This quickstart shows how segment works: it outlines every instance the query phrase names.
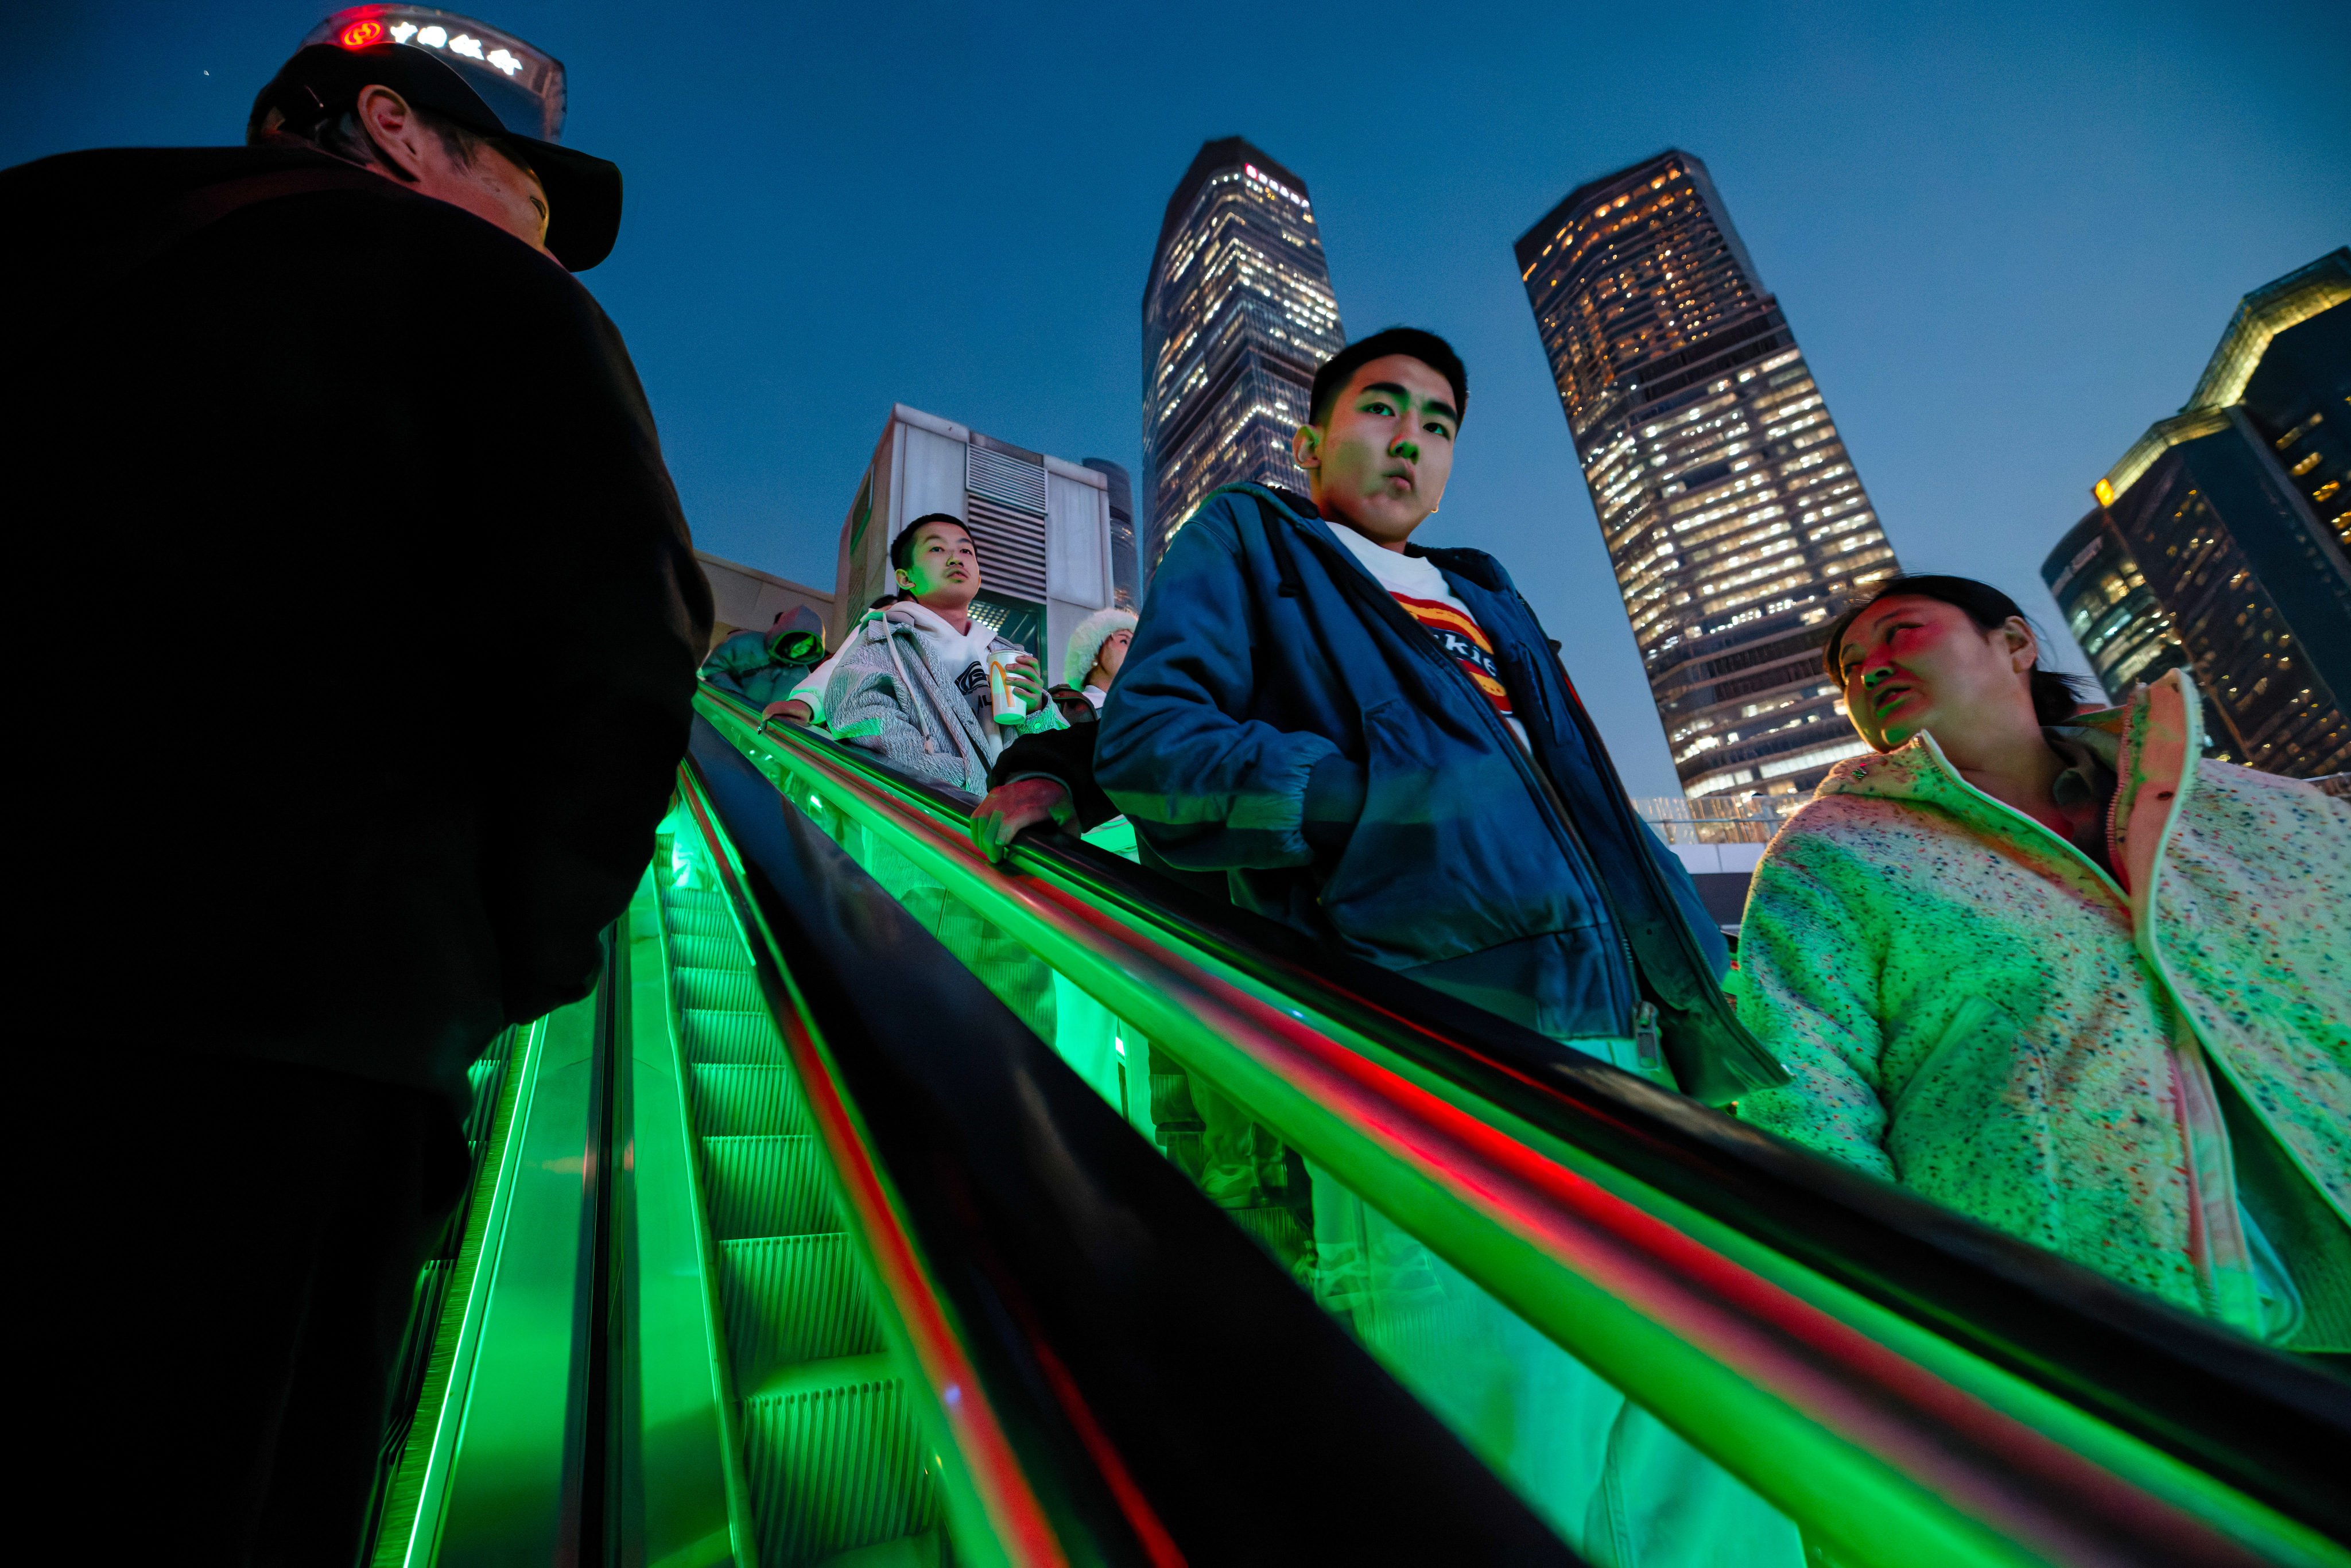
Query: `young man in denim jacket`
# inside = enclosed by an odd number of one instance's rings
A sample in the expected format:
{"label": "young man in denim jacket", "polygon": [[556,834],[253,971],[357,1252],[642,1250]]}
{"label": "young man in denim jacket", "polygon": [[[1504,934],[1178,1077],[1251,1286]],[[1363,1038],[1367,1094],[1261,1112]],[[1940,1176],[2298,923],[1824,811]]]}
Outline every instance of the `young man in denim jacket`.
{"label": "young man in denim jacket", "polygon": [[[1311,496],[1240,484],[1210,494],[1167,548],[1095,745],[1095,778],[1153,851],[1180,871],[1224,873],[1234,902],[1655,1081],[1719,1104],[1783,1076],[1736,1022],[1717,985],[1728,954],[1682,866],[1634,814],[1603,745],[1532,613],[1489,555],[1410,542],[1441,499],[1468,396],[1464,367],[1447,344],[1427,332],[1396,328],[1349,346],[1322,368],[1293,448]],[[1315,1292],[1499,1459],[1545,1515],[1597,1562],[1659,1565],[1720,1560],[1794,1564],[1802,1549],[1792,1525],[1317,1169],[1312,1192]],[[1438,1333],[1408,1331],[1436,1311]]]}
{"label": "young man in denim jacket", "polygon": [[1532,613],[1494,559],[1474,549],[1424,549],[1409,541],[1441,498],[1466,399],[1466,375],[1451,348],[1430,333],[1397,328],[1349,346],[1322,368],[1293,449],[1312,486],[1310,497],[1245,484],[1211,493],[1166,549],[1097,744],[1096,778],[1155,852],[1184,871],[1226,873],[1234,902],[1708,1102],[1720,1103],[1782,1076],[1738,1025],[1716,984],[1728,955],[1684,868],[1634,813],[1599,737]]}

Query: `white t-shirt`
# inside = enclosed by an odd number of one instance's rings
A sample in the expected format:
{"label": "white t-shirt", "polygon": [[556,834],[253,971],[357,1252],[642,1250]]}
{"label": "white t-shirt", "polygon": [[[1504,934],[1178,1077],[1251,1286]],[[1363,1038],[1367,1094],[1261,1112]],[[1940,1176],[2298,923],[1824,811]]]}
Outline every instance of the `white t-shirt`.
{"label": "white t-shirt", "polygon": [[1528,735],[1513,712],[1490,642],[1464,602],[1452,594],[1439,569],[1427,559],[1384,548],[1343,523],[1332,522],[1332,532],[1413,619],[1423,626],[1446,652],[1451,654],[1501,718],[1522,748],[1532,755]]}

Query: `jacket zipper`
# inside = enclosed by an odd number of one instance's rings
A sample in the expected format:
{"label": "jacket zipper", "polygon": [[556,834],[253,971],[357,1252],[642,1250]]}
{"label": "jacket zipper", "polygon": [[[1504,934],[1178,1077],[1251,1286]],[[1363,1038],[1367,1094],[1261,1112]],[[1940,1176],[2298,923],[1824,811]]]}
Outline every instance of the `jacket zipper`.
{"label": "jacket zipper", "polygon": [[[1654,1028],[1656,1007],[1642,996],[1640,971],[1621,915],[1600,866],[1551,784],[1508,728],[1487,698],[1417,622],[1412,620],[1376,581],[1367,591],[1360,580],[1367,576],[1359,563],[1348,560],[1353,576],[1333,574],[1360,598],[1371,598],[1375,612],[1388,619],[1393,628],[1409,632],[1405,642],[1419,648],[1468,694],[1540,801],[1543,802],[1554,831],[1589,869],[1593,888],[1609,918],[1625,969],[1626,988],[1638,1011],[1646,1010]],[[1310,532],[1302,529],[1311,548],[1322,548]]]}
{"label": "jacket zipper", "polygon": [[[1597,767],[1604,770],[1603,781],[1608,787],[1612,810],[1619,818],[1619,831],[1627,832],[1639,851],[1641,873],[1662,914],[1671,916],[1677,914],[1671,890],[1665,886],[1639,831],[1612,759],[1602,750],[1593,748]],[[1703,982],[1700,988],[1704,1005],[1716,1015],[1716,1022],[1744,1033],[1714,978],[1703,954],[1698,949],[1683,918],[1670,918],[1676,940],[1690,970]],[[1521,595],[1513,588],[1512,595],[1531,623],[1541,624]],[[1587,741],[1597,737],[1586,723]]]}

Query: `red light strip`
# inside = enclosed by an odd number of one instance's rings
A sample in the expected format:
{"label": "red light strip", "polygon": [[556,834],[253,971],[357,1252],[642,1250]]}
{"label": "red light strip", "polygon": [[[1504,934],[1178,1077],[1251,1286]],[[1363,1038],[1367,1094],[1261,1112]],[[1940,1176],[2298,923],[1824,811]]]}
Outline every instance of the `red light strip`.
{"label": "red light strip", "polygon": [[[855,1125],[830,1065],[796,1005],[777,1018],[820,1135],[841,1175],[842,1190],[872,1245],[880,1282],[905,1323],[918,1363],[934,1390],[993,1528],[1011,1562],[1028,1568],[1067,1568],[1068,1559],[953,1328],[935,1285],[885,1189],[869,1149]],[[754,911],[731,862],[696,779],[681,768],[682,789],[730,896],[747,915]]]}
{"label": "red light strip", "polygon": [[1007,898],[1204,1021],[1298,1092],[1336,1110],[1392,1156],[1750,1382],[1928,1491],[2059,1563],[2147,1563],[2146,1547],[2161,1542],[2167,1561],[2251,1564],[2262,1560],[2199,1520],[2046,1437],[1721,1254],[1309,1025],[1249,994],[1034,873],[990,866],[968,840],[817,751],[792,747],[792,763],[859,797],[937,853],[999,878]]}

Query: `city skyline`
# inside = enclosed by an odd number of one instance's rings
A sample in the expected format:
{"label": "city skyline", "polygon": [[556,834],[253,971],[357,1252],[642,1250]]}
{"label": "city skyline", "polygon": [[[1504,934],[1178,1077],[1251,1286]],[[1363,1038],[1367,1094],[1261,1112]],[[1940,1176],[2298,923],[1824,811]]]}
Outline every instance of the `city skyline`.
{"label": "city skyline", "polygon": [[[2261,18],[2175,5],[2058,9],[2010,4],[1921,13],[1837,4],[1778,12],[1700,4],[1673,71],[1680,89],[1623,94],[1579,84],[1653,78],[1654,44],[1575,10],[1389,19],[1411,38],[1409,84],[1399,88],[1388,24],[1283,45],[1251,10],[1206,0],[1185,12],[1185,37],[1228,44],[1174,47],[1164,18],[1046,4],[997,16],[921,3],[876,21],[850,14],[680,6],[654,20],[606,0],[517,0],[485,18],[562,58],[570,82],[566,142],[622,164],[629,204],[613,257],[582,279],[627,339],[699,548],[799,582],[830,580],[843,504],[893,400],[942,411],[1049,452],[1105,455],[1140,476],[1138,294],[1172,182],[1207,137],[1239,131],[1308,177],[1335,292],[1354,333],[1410,321],[1447,335],[1468,361],[1477,393],[1432,544],[1476,544],[1501,559],[1551,632],[1635,795],[1677,789],[1640,659],[1507,245],[1564,189],[1673,144],[1702,152],[1802,340],[1904,566],[1987,579],[2047,624],[2062,664],[2083,670],[2037,570],[2114,458],[2197,377],[2239,298],[2344,241],[2338,214],[2312,193],[2351,184],[2351,104],[2324,84],[2351,70],[2339,7],[2289,1]],[[211,144],[236,138],[254,93],[325,8],[277,3],[204,12],[131,1],[33,11],[5,57],[0,163],[92,145]],[[1364,95],[1407,94],[1426,131],[1391,139],[1366,132]],[[487,330],[455,300],[399,300],[423,330]]]}
{"label": "city skyline", "polygon": [[1143,419],[1144,532],[1142,555],[1145,581],[1175,532],[1206,495],[1225,485],[1249,480],[1303,491],[1308,480],[1290,455],[1294,431],[1307,418],[1313,374],[1346,340],[1305,180],[1239,135],[1205,142],[1169,198],[1143,298]]}
{"label": "city skyline", "polygon": [[1683,791],[1689,796],[1807,793],[1836,760],[1865,749],[1844,721],[1842,695],[1818,665],[1827,624],[1852,593],[1900,570],[1815,379],[1701,159],[1677,147],[1578,186],[1515,242],[1516,257]]}

